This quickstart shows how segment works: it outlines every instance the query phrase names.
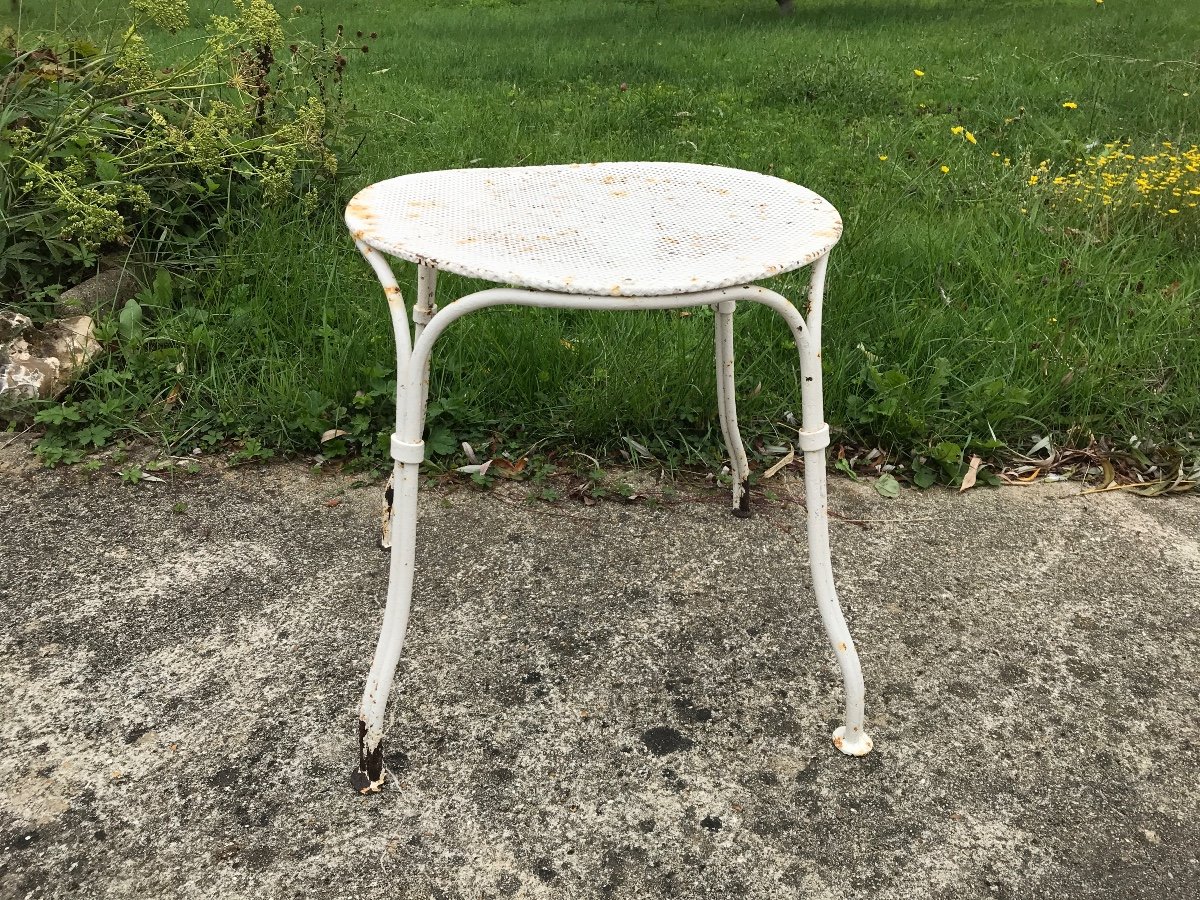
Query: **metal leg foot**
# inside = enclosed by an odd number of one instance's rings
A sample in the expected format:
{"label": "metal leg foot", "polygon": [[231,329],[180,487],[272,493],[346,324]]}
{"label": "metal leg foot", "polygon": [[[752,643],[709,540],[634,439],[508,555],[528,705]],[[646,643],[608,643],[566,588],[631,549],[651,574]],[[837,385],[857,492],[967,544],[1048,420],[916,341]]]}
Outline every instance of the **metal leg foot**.
{"label": "metal leg foot", "polygon": [[383,743],[381,738],[372,749],[368,749],[367,738],[367,724],[360,718],[358,724],[359,756],[358,766],[350,773],[350,784],[357,793],[366,794],[380,791],[387,778],[387,772],[383,762]]}
{"label": "metal leg foot", "polygon": [[873,748],[873,741],[860,727],[859,731],[848,738],[846,734],[846,726],[839,726],[833,733],[833,743],[844,755],[859,757],[869,754]]}
{"label": "metal leg foot", "polygon": [[738,518],[751,518],[753,513],[749,501],[749,490],[748,479],[744,479],[741,483],[740,497],[735,490],[735,496],[737,496],[737,506],[732,510],[732,514]]}

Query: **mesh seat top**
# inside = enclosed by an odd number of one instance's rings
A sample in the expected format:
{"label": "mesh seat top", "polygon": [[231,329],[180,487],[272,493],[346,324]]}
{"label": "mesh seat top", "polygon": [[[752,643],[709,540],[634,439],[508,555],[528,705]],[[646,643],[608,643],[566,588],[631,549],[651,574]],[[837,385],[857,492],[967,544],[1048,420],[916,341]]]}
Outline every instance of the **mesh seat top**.
{"label": "mesh seat top", "polygon": [[594,295],[645,296],[687,293],[753,282],[807,265],[828,251],[840,238],[842,223],[834,207],[814,192],[778,178],[730,168],[684,163],[620,162],[513,168],[484,168],[415,173],[376,183],[359,192],[347,205],[346,221],[355,238],[383,252],[461,275],[542,290]]}

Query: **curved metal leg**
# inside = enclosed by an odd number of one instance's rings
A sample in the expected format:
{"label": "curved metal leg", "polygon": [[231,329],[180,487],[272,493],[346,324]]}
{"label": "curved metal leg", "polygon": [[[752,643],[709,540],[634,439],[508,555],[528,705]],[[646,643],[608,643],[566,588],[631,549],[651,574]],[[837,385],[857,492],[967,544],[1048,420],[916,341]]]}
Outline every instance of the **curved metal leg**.
{"label": "curved metal leg", "polygon": [[715,344],[717,399],[722,432],[729,456],[733,479],[733,514],[741,519],[750,517],[748,481],[749,473],[748,463],[737,420],[735,379],[734,374],[733,317],[736,301],[727,300],[713,305],[715,317]]}
{"label": "curved metal leg", "polygon": [[[413,338],[414,342],[419,338],[424,328],[437,312],[436,299],[436,289],[438,270],[429,264],[419,264],[418,271],[417,297],[411,313],[414,325]],[[425,364],[421,385],[420,418],[424,420],[429,388],[429,360]]]}
{"label": "curved metal leg", "polygon": [[358,767],[351,774],[351,785],[361,793],[378,791],[386,779],[382,740],[384,711],[405,638],[410,610],[415,568],[415,545],[419,465],[424,452],[423,443],[405,444],[393,435],[392,447],[395,460],[392,517],[392,541],[387,602],[381,631],[361,702],[358,727],[359,747]]}
{"label": "curved metal leg", "polygon": [[[423,423],[424,380],[419,377],[414,385],[409,365],[412,349],[404,302],[391,270],[383,255],[357,241],[360,251],[379,277],[387,298],[396,341],[397,367],[397,433],[392,436],[391,449],[394,465],[391,487],[392,498],[390,516],[391,551],[388,594],[382,627],[360,706],[358,721],[359,762],[350,777],[352,786],[361,793],[377,792],[386,779],[382,738],[384,711],[407,629],[414,575],[418,470],[424,455],[424,447],[420,440]],[[417,436],[410,444],[401,440],[400,434],[407,434],[405,418],[411,415]],[[411,414],[405,401],[414,396],[420,399],[420,412]],[[418,284],[429,289],[420,292],[422,299],[432,294],[431,279],[422,278]]]}
{"label": "curved metal leg", "polygon": [[810,281],[808,318],[806,324],[793,308],[794,320],[790,318],[801,359],[803,413],[799,444],[804,453],[805,488],[810,566],[818,607],[826,633],[840,667],[845,693],[845,723],[834,731],[833,743],[843,754],[862,757],[871,751],[873,744],[864,727],[864,685],[858,655],[844,618],[834,584],[829,539],[825,448],[829,442],[829,430],[823,416],[822,377],[820,344],[823,291],[828,259],[826,255],[814,264]]}
{"label": "curved metal leg", "polygon": [[[435,298],[438,269],[426,264],[421,264],[418,268],[417,298],[412,310],[413,327],[412,340],[417,341],[425,326],[437,312]],[[381,529],[381,547],[386,550],[391,548],[392,514],[395,494],[396,472],[392,473],[385,487],[383,501]],[[429,363],[427,359],[420,386],[419,418],[424,421],[429,385]],[[402,377],[403,371],[398,368],[398,379]]]}
{"label": "curved metal leg", "polygon": [[783,317],[791,329],[800,357],[802,381],[802,427],[798,436],[798,445],[804,454],[807,534],[814,591],[823,625],[841,671],[845,695],[844,724],[835,730],[832,741],[843,754],[862,757],[871,751],[873,744],[864,727],[865,690],[858,655],[841,610],[834,583],[829,542],[825,447],[829,444],[829,426],[824,422],[821,359],[821,330],[823,291],[828,260],[828,254],[812,264],[807,321],[783,296],[761,289],[747,289],[740,299],[752,300],[772,308]]}

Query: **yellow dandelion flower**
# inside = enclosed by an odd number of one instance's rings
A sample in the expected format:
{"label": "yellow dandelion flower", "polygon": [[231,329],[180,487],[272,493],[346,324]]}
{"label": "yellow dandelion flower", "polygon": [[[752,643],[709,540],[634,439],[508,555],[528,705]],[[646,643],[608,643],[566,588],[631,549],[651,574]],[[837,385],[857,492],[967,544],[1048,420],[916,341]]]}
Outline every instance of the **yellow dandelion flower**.
{"label": "yellow dandelion flower", "polygon": [[924,77],[925,73],[923,70],[918,69],[914,69],[913,72],[914,76],[919,77]]}
{"label": "yellow dandelion flower", "polygon": [[940,171],[944,174],[948,174],[950,170],[950,169],[947,165],[943,165],[940,167]]}
{"label": "yellow dandelion flower", "polygon": [[1063,108],[1073,110],[1078,108],[1078,104],[1072,101],[1067,101],[1061,104]]}
{"label": "yellow dandelion flower", "polygon": [[992,152],[991,156],[999,158],[1001,154],[997,151],[992,151]]}
{"label": "yellow dandelion flower", "polygon": [[887,154],[880,154],[878,158],[879,158],[880,161],[885,161],[889,158]]}
{"label": "yellow dandelion flower", "polygon": [[961,135],[964,131],[964,127],[960,125],[956,125],[951,128],[951,133],[955,135]]}
{"label": "yellow dandelion flower", "polygon": [[1171,208],[1167,210],[1169,214],[1178,214],[1179,210],[1175,208]]}
{"label": "yellow dandelion flower", "polygon": [[977,144],[976,137],[969,131],[965,131],[965,137],[968,142],[974,145]]}
{"label": "yellow dandelion flower", "polygon": [[1029,177],[1028,185],[1034,185],[1038,184],[1039,180],[1038,175],[1034,174]]}

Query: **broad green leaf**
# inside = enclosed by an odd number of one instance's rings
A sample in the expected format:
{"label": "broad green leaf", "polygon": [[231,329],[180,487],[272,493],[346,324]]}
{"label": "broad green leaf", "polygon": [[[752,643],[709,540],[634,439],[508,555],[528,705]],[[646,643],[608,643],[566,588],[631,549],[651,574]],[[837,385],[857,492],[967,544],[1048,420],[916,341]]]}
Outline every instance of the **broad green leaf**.
{"label": "broad green leaf", "polygon": [[848,461],[844,458],[839,458],[835,463],[835,469],[847,475],[854,481],[858,481],[859,479],[857,475],[852,469]]}
{"label": "broad green leaf", "polygon": [[95,167],[97,177],[103,181],[113,181],[118,179],[120,173],[119,168],[116,162],[117,157],[114,154],[106,152],[99,152],[93,155],[93,160]]}
{"label": "broad green leaf", "polygon": [[894,499],[898,497],[900,493],[900,486],[897,480],[889,473],[883,473],[874,483],[875,489],[881,496],[887,499]]}
{"label": "broad green leaf", "polygon": [[143,318],[142,306],[137,301],[131,298],[125,304],[118,315],[118,327],[120,333],[126,340],[140,334]]}
{"label": "broad green leaf", "polygon": [[173,284],[171,276],[166,269],[159,269],[155,276],[152,293],[156,303],[165,306],[170,304],[173,296]]}

